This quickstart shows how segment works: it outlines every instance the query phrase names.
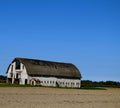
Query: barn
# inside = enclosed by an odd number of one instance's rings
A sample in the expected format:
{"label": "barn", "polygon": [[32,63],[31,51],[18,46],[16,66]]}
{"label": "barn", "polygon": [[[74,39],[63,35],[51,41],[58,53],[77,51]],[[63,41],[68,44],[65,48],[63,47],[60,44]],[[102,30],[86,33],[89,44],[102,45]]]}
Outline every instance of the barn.
{"label": "barn", "polygon": [[23,85],[27,84],[34,85],[46,86],[63,87],[71,87],[80,88],[81,86],[81,75],[80,71],[76,68],[76,66],[70,63],[66,63],[56,62],[41,60],[32,59],[24,58],[15,58],[12,62],[8,67],[7,72],[7,82],[13,84],[18,84]]}

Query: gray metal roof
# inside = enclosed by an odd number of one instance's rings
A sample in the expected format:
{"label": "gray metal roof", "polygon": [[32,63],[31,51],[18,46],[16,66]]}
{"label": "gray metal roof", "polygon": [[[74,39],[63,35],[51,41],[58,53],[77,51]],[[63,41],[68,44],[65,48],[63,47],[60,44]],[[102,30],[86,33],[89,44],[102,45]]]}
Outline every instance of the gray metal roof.
{"label": "gray metal roof", "polygon": [[26,68],[28,74],[32,76],[49,76],[47,77],[53,76],[63,78],[61,77],[70,78],[80,79],[81,77],[80,71],[76,68],[76,66],[70,63],[65,63],[55,62],[40,60],[33,59],[23,58],[16,58],[12,61],[15,62],[13,61],[18,61],[24,64]]}

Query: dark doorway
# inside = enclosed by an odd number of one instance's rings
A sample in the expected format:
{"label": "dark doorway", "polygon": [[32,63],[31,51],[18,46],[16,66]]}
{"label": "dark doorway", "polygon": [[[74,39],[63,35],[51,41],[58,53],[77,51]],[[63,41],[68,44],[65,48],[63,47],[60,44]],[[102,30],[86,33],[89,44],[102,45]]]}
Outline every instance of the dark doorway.
{"label": "dark doorway", "polygon": [[27,79],[25,79],[25,84],[27,84]]}
{"label": "dark doorway", "polygon": [[18,72],[16,75],[16,78],[18,78]]}
{"label": "dark doorway", "polygon": [[12,78],[8,78],[7,81],[7,83],[12,84]]}
{"label": "dark doorway", "polygon": [[19,84],[20,80],[19,82],[19,79],[15,79],[14,82],[15,84]]}

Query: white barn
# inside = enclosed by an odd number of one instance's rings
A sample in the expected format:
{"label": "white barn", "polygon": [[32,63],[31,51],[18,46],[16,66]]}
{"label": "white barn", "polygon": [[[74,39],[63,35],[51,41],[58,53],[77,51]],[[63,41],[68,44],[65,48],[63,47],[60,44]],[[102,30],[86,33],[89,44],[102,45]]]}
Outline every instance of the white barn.
{"label": "white barn", "polygon": [[81,74],[80,72],[73,64],[69,63],[63,63],[55,62],[40,60],[31,59],[23,58],[15,58],[9,66],[7,70],[7,81],[8,83],[25,85],[26,84],[37,85],[46,86],[50,86],[67,87],[71,87],[80,88],[81,86]]}

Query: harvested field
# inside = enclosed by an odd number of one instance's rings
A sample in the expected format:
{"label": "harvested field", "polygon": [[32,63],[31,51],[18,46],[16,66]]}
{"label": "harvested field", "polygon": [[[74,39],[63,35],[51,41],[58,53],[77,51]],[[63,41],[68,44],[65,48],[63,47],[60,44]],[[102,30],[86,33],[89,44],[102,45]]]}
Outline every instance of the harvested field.
{"label": "harvested field", "polygon": [[95,90],[69,89],[63,89],[51,88],[33,87],[0,87],[0,108],[120,108],[120,89],[112,88],[114,89],[100,90]]}

